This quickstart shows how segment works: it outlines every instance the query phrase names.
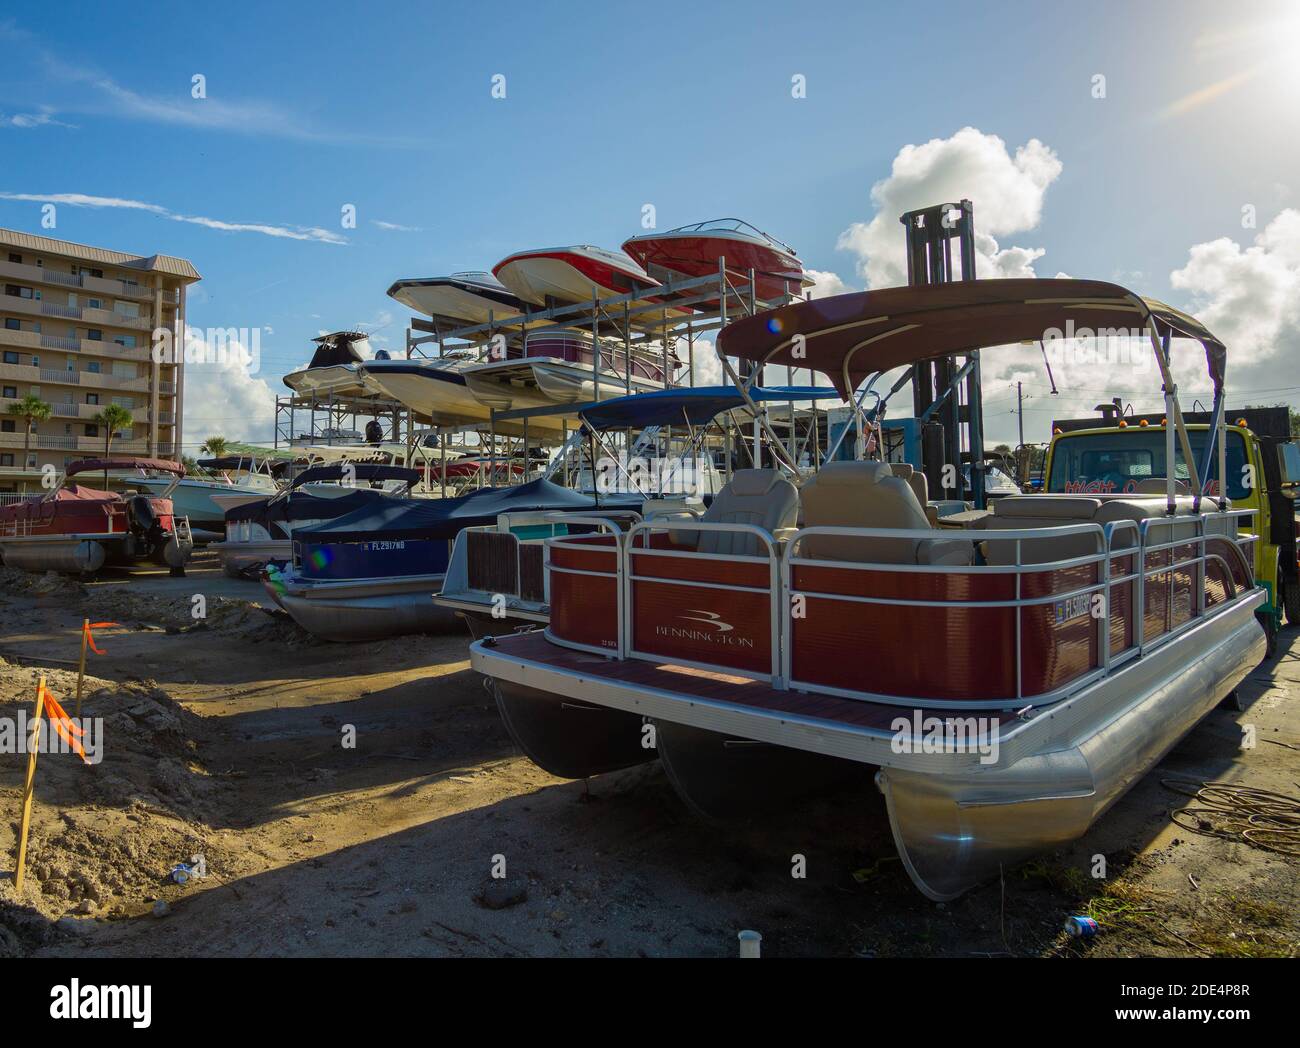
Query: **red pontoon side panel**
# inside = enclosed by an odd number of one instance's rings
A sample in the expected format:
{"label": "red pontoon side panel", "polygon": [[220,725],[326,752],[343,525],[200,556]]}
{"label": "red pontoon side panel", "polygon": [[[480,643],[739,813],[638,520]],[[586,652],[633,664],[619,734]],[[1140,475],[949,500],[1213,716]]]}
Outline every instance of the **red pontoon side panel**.
{"label": "red pontoon side panel", "polygon": [[551,610],[549,632],[558,641],[615,651],[619,648],[618,627],[619,622],[617,569],[619,553],[613,537],[607,534],[578,538],[571,537],[548,543],[550,571],[548,572]]}

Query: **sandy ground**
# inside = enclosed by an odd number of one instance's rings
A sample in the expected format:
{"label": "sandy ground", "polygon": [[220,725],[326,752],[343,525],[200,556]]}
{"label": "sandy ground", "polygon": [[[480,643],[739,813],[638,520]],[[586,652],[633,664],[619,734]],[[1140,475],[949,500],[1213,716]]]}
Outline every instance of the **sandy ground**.
{"label": "sandy ground", "polygon": [[[1288,629],[1280,657],[1261,666],[1241,690],[1247,710],[1217,709],[1073,848],[1026,865],[952,903],[935,905],[915,892],[896,858],[883,805],[869,777],[803,809],[740,825],[706,825],[685,811],[656,764],[579,783],[554,779],[516,753],[478,677],[469,670],[465,636],[404,637],[365,647],[322,643],[258,608],[259,586],[225,579],[207,557],[180,580],[161,572],[113,572],[90,584],[0,571],[0,717],[14,717],[43,671],[58,695],[71,701],[82,617],[121,623],[99,633],[103,656],[91,656],[85,712],[105,719],[105,760],[90,768],[68,755],[41,756],[27,882],[19,898],[11,882],[25,756],[0,756],[0,955],[262,956],[273,955],[595,956],[734,955],[738,929],[758,929],[768,956],[1039,955],[1296,955],[1300,941],[1300,860],[1181,829],[1168,816],[1186,802],[1160,780],[1230,781],[1296,795],[1300,778],[1300,639]],[[1103,928],[1094,940],[1070,940],[1060,929],[1071,913],[1093,913]],[[181,887],[166,878],[172,865],[202,854],[208,875]],[[194,593],[205,598],[208,618],[198,625],[190,614]],[[1242,725],[1254,725],[1255,747],[1242,749]],[[791,877],[795,855],[806,857],[806,877]],[[1106,877],[1090,876],[1097,854],[1106,857]],[[505,884],[490,875],[504,862]]]}

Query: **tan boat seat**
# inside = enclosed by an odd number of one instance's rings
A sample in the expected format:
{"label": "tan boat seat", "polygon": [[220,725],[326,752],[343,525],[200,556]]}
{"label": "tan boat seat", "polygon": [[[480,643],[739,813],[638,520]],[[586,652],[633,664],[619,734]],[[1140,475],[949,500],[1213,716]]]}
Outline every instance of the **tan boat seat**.
{"label": "tan boat seat", "polygon": [[[736,471],[732,478],[714,498],[708,510],[700,518],[702,522],[751,525],[772,533],[795,525],[799,509],[799,490],[777,469],[749,469]],[[741,533],[705,531],[694,533],[697,551],[704,554],[753,556],[767,554],[757,536]]]}
{"label": "tan boat seat", "polygon": [[[1088,521],[1099,524],[1156,519],[1167,516],[1167,499],[1154,495],[1135,495],[1120,497],[1056,496],[1009,496],[993,503],[993,514],[982,523],[986,530],[1003,530],[1060,527]],[[1084,533],[1053,538],[1049,537],[1022,541],[1021,563],[1036,564],[1085,556],[1100,550],[1099,540]],[[1014,540],[987,540],[980,546],[989,564],[1014,564],[1016,556]],[[1158,543],[1195,536],[1196,526],[1190,523],[1150,529],[1148,542]],[[1113,532],[1112,549],[1123,549],[1136,544],[1135,529],[1121,528]],[[1191,515],[1194,510],[1194,499],[1187,494],[1176,498],[1175,504],[1178,515]],[[1232,525],[1228,523],[1209,530],[1231,533]]]}
{"label": "tan boat seat", "polygon": [[[1163,477],[1150,477],[1137,482],[1135,488],[1135,494],[1154,494],[1165,495],[1167,490],[1167,479]],[[1186,482],[1179,480],[1175,480],[1175,491],[1177,495],[1191,495],[1190,488]]]}
{"label": "tan boat seat", "polygon": [[[1024,496],[1010,495],[991,502],[992,514],[981,523],[985,530],[1025,530],[1060,527],[1092,522],[1103,500],[1084,496]],[[1099,539],[1084,533],[1024,540],[1020,544],[1020,563],[1043,563],[1083,556],[1100,551]],[[981,544],[981,548],[987,562],[996,565],[1008,565],[1017,563],[1016,541],[1008,539],[990,539]]]}
{"label": "tan boat seat", "polygon": [[[803,526],[933,530],[911,485],[892,471],[888,463],[868,462],[831,462],[803,486]],[[802,553],[810,558],[893,564],[969,564],[974,548],[964,539],[895,539],[879,537],[812,536],[803,543]]]}
{"label": "tan boat seat", "polygon": [[924,473],[915,469],[911,463],[890,463],[893,475],[906,481],[911,487],[920,505],[928,510],[928,480]]}

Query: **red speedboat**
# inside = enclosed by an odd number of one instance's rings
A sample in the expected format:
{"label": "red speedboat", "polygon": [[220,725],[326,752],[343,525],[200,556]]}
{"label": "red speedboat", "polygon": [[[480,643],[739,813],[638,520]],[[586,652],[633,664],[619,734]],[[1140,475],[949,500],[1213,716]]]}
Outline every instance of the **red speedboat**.
{"label": "red speedboat", "polygon": [[716,274],[723,259],[733,282],[747,281],[750,269],[755,272],[757,297],[766,303],[791,297],[815,282],[804,274],[802,264],[792,248],[739,219],[719,219],[631,238],[623,244],[623,250],[649,273],[698,277]]}
{"label": "red speedboat", "polygon": [[[633,309],[663,302],[652,292],[659,287],[659,281],[647,273],[628,254],[587,245],[521,251],[509,256],[494,267],[493,274],[521,300],[539,306],[558,304],[590,304],[595,297],[601,300],[646,292],[645,296],[631,300],[628,305]],[[632,326],[657,328],[666,317],[673,318],[688,315],[690,308],[677,307],[664,311],[643,311],[631,317]]]}
{"label": "red speedboat", "polygon": [[[171,567],[174,573],[182,573],[193,547],[188,518],[175,518],[170,492],[185,474],[185,468],[177,462],[133,457],[79,460],[68,466],[62,485],[48,493],[0,508],[0,558],[6,566],[28,570],[91,574],[107,563],[124,563],[152,559]],[[111,492],[68,483],[76,475],[104,471],[144,469],[173,474],[176,481],[160,495]]]}

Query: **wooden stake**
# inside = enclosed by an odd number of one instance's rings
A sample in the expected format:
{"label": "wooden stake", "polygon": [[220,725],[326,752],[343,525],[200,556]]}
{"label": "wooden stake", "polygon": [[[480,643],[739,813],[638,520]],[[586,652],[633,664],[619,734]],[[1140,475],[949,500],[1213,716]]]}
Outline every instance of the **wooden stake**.
{"label": "wooden stake", "polygon": [[78,680],[77,685],[74,716],[79,722],[81,715],[83,684],[89,634],[89,621],[87,617],[83,622]]}
{"label": "wooden stake", "polygon": [[35,705],[35,711],[30,739],[27,769],[24,790],[15,878],[15,890],[21,893],[25,872],[26,854],[38,751],[40,721],[44,710],[45,688],[45,678],[42,674],[38,683]]}

